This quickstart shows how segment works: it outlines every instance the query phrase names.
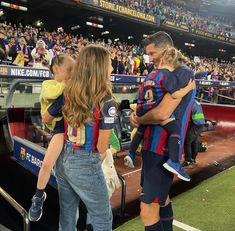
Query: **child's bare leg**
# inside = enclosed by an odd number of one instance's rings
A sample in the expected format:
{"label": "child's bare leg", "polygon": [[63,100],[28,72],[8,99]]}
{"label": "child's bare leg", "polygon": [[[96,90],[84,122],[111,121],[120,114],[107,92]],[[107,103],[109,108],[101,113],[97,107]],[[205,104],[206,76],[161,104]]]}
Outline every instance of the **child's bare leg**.
{"label": "child's bare leg", "polygon": [[62,150],[64,141],[64,135],[65,134],[61,133],[53,136],[50,142],[49,146],[47,150],[40,170],[39,173],[36,192],[32,199],[32,204],[29,210],[29,220],[34,222],[38,221],[41,217],[43,212],[42,210],[43,204],[46,199],[46,197],[45,188],[48,182],[50,177],[51,171],[56,161]]}
{"label": "child's bare leg", "polygon": [[51,171],[56,161],[62,150],[64,141],[64,135],[62,132],[61,134],[57,134],[53,136],[50,142],[43,161],[39,174],[37,184],[37,189],[41,190],[45,189],[46,186],[49,180],[51,173]]}

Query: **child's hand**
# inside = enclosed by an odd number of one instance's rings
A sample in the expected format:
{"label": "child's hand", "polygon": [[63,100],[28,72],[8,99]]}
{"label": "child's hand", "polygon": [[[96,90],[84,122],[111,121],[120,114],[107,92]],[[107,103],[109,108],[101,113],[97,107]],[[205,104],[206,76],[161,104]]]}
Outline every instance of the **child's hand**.
{"label": "child's hand", "polygon": [[190,79],[190,80],[187,86],[190,90],[192,90],[196,88],[196,84],[194,80]]}
{"label": "child's hand", "polygon": [[137,116],[135,112],[133,112],[130,117],[130,122],[134,128],[135,127],[138,128],[139,126],[138,121],[136,119]]}

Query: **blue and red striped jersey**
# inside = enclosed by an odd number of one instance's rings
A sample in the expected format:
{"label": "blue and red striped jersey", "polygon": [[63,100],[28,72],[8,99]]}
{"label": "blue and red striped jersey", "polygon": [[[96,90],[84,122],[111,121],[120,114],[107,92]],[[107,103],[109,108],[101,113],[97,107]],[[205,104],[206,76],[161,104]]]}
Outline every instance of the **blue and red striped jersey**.
{"label": "blue and red striped jersey", "polygon": [[[178,68],[172,72],[166,69],[159,69],[155,70],[147,76],[141,87],[139,91],[139,97],[137,103],[137,115],[141,116],[143,115],[153,108],[157,107],[166,93],[168,92],[171,94],[186,86],[190,79],[194,79],[194,76],[191,70],[183,66]],[[168,137],[166,130],[160,125],[147,125],[145,131],[143,141],[143,150],[147,150],[158,154],[163,155]],[[182,98],[181,104],[176,108],[179,109],[175,111],[172,116],[173,116],[178,120],[180,120],[181,128],[181,144],[180,153],[182,150],[182,144],[184,140],[184,136],[187,129],[188,120],[191,112],[192,105],[193,99],[195,95],[195,91],[192,91]],[[179,114],[179,110],[181,111]]]}
{"label": "blue and red striped jersey", "polygon": [[[66,121],[64,123],[64,127],[60,129],[65,129],[65,140],[68,140],[72,142],[74,148],[86,150],[97,150],[97,145],[99,133],[99,130],[104,130],[108,129],[109,130],[113,129],[115,120],[116,110],[115,106],[115,102],[107,97],[106,96],[104,107],[101,112],[97,106],[93,111],[93,117],[91,121],[82,127],[77,129],[73,128],[69,125],[68,125]],[[48,109],[48,111],[52,116],[56,116],[60,113],[61,115],[61,109],[64,104],[64,97],[61,97],[53,103]]]}
{"label": "blue and red striped jersey", "polygon": [[171,94],[179,90],[180,89],[177,80],[176,76],[173,73],[166,69],[157,69],[148,75],[142,85],[139,91],[139,97],[137,103],[137,116],[141,116],[153,108],[157,107],[160,102],[167,91]]}
{"label": "blue and red striped jersey", "polygon": [[[84,125],[84,129],[80,128],[79,129],[75,129],[68,125],[66,131],[67,137],[65,138],[71,141],[75,141],[79,136],[81,141],[81,137],[84,137],[84,143],[81,144],[79,143],[74,142],[74,148],[93,151],[97,150],[97,145],[99,134],[99,130],[109,130],[113,129],[114,125],[116,112],[115,104],[114,100],[106,99],[103,110],[101,112],[97,106],[94,110],[94,111],[92,120],[88,123]],[[71,139],[71,135],[72,133],[72,137]],[[83,134],[80,133],[82,132]]]}
{"label": "blue and red striped jersey", "polygon": [[[153,108],[157,107],[161,101],[164,96],[166,92],[172,92],[179,90],[177,84],[176,77],[170,72],[166,69],[157,69],[148,75],[142,85],[139,91],[139,97],[137,103],[137,116],[142,116],[143,115]],[[158,125],[147,125],[144,133],[143,144],[143,150],[147,150],[161,155],[164,153],[164,149],[168,136],[167,132],[162,126]]]}

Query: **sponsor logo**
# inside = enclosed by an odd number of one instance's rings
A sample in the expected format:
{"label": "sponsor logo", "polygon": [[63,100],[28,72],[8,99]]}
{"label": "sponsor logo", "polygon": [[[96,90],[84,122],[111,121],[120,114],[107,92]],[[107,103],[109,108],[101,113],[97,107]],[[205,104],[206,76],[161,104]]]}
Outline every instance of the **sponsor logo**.
{"label": "sponsor logo", "polygon": [[49,78],[50,76],[50,72],[48,70],[26,69],[14,68],[10,68],[10,74],[11,76],[26,77],[32,77]]}
{"label": "sponsor logo", "polygon": [[115,107],[110,107],[108,111],[108,115],[111,117],[115,117],[116,111]]}
{"label": "sponsor logo", "polygon": [[107,124],[113,124],[115,120],[115,118],[113,117],[105,117],[104,119],[104,123]]}
{"label": "sponsor logo", "polygon": [[125,111],[125,116],[130,116],[132,112],[133,111]]}
{"label": "sponsor logo", "polygon": [[22,147],[21,146],[20,155],[21,159],[24,160],[25,160],[26,156],[26,149]]}
{"label": "sponsor logo", "polygon": [[202,85],[207,85],[208,86],[214,84],[212,82],[208,81],[200,81],[199,84]]}
{"label": "sponsor logo", "polygon": [[42,164],[42,160],[39,159],[33,155],[31,155],[31,154],[27,152],[26,155],[25,161],[26,160],[28,162],[29,162],[34,165],[40,168]]}
{"label": "sponsor logo", "polygon": [[3,75],[7,75],[8,73],[8,69],[3,67],[1,67],[0,70],[0,74]]}
{"label": "sponsor logo", "polygon": [[220,85],[223,86],[229,86],[231,84],[228,82],[220,82]]}

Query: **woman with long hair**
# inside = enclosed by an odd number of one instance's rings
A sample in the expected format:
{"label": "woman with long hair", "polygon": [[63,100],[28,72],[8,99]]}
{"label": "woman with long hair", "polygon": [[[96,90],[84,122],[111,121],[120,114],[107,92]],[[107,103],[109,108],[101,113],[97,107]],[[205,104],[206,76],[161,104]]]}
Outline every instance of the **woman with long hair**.
{"label": "woman with long hair", "polygon": [[64,93],[64,102],[63,113],[65,121],[66,138],[64,148],[56,164],[56,174],[58,187],[60,206],[60,213],[59,230],[67,231],[74,230],[79,216],[78,211],[80,198],[83,201],[87,208],[94,231],[112,231],[112,213],[107,189],[103,172],[101,168],[101,163],[109,146],[109,142],[111,131],[114,125],[114,120],[116,111],[115,104],[111,89],[110,76],[113,69],[111,63],[111,57],[109,51],[101,46],[91,45],[82,49],[76,61],[74,71],[72,76],[65,88]]}

